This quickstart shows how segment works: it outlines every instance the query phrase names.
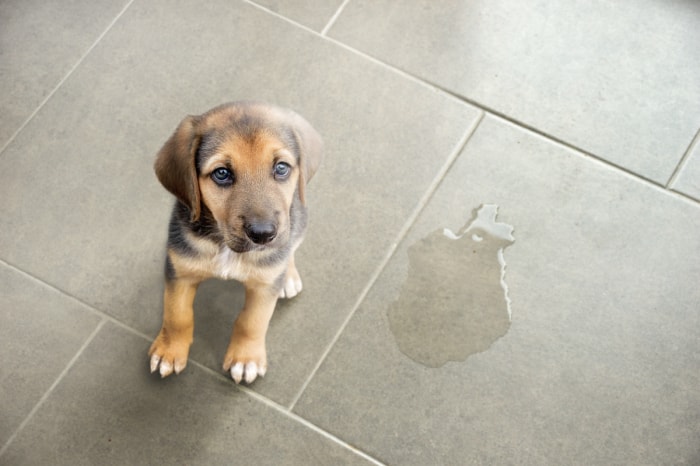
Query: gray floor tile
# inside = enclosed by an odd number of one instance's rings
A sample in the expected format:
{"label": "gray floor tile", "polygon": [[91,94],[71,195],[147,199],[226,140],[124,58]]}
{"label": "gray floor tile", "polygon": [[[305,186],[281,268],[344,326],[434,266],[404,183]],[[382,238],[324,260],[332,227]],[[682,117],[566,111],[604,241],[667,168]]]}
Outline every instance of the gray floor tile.
{"label": "gray floor tile", "polygon": [[700,47],[700,3],[691,1],[663,2],[652,0],[620,4],[567,1],[544,3],[502,0],[488,2],[434,1],[353,0],[349,3],[329,33],[330,36],[533,127],[662,184],[666,183],[696,131],[700,120]]}
{"label": "gray floor tile", "polygon": [[[293,410],[389,464],[695,464],[700,458],[700,352],[697,278],[700,274],[700,207],[501,121],[487,116],[388,265]],[[502,253],[513,318],[508,331],[485,351],[438,368],[425,367],[403,354],[398,348],[387,316],[405,281],[412,276],[406,249],[439,228],[460,229],[483,202],[500,206],[498,220],[514,226],[515,242]],[[443,336],[427,343],[437,348],[450,341],[452,327],[446,327]],[[475,287],[469,276],[463,276],[464,288]],[[438,283],[423,294],[436,294]],[[451,267],[450,259],[436,267]]]}
{"label": "gray floor tile", "polygon": [[685,164],[672,185],[671,188],[677,191],[685,194],[699,201],[700,201],[700,139],[694,145]]}
{"label": "gray floor tile", "polygon": [[[586,3],[377,1],[355,0],[170,2],[135,0],[75,71],[0,156],[0,257],[40,280],[0,263],[0,450],[44,395],[44,400],[0,458],[0,464],[360,464],[366,461],[275,404],[242,392],[218,373],[233,320],[244,299],[240,285],[212,280],[201,287],[196,302],[196,332],[191,356],[217,373],[192,363],[182,375],[163,380],[147,375],[147,340],[110,322],[98,329],[99,317],[74,300],[40,283],[42,279],[150,336],[160,325],[164,241],[172,199],[151,172],[155,153],[183,116],[229,100],[258,98],[294,108],[314,123],[326,140],[327,157],[310,187],[311,227],[297,260],[306,287],[300,297],[280,303],[269,332],[270,372],[251,388],[285,406],[290,404],[431,185],[480,114],[475,108],[335,43],[336,39],[491,109],[700,201],[697,144],[669,183],[699,124],[700,9],[697,2]],[[369,293],[294,409],[297,413],[390,464],[695,464],[700,462],[700,358],[698,302],[700,205],[493,117],[487,116]],[[2,2],[0,9],[0,148],[69,71],[128,2],[29,2]],[[480,255],[495,243],[483,230],[459,240],[473,245],[468,258],[441,234],[443,226],[458,231],[484,202],[499,205],[498,220],[513,225],[515,241],[503,253],[513,321],[506,319],[496,254]],[[453,306],[457,302],[495,302],[496,314],[460,314],[470,306]],[[90,335],[96,336],[54,390],[50,388]],[[345,7],[327,39],[307,30],[322,31],[342,3]],[[451,313],[430,314],[436,296]],[[464,340],[479,351],[465,359]]]}
{"label": "gray floor tile", "polygon": [[320,32],[324,29],[339,8],[343,4],[343,0],[254,0],[255,3],[314,30]]}
{"label": "gray floor tile", "polygon": [[95,330],[100,319],[79,303],[0,263],[0,414],[0,449],[2,447],[54,382],[90,335]]}
{"label": "gray floor tile", "polygon": [[[155,335],[160,325],[164,241],[172,199],[156,180],[152,170],[154,155],[185,114],[202,112],[219,103],[240,98],[266,100],[294,108],[313,122],[325,139],[327,155],[308,192],[311,213],[310,230],[297,258],[306,289],[299,298],[281,306],[270,331],[270,370],[265,380],[255,386],[281,403],[290,401],[339,327],[416,204],[478,114],[473,108],[386,69],[245,3],[211,2],[204,5],[136,2],[0,158],[0,211],[5,223],[0,232],[0,256],[145,333]],[[211,283],[200,292],[194,355],[218,369],[240,299],[240,289],[232,284]]]}
{"label": "gray floor tile", "polygon": [[102,0],[96,1],[75,1],[69,2],[36,0],[0,2],[0,98],[0,149],[44,99],[79,60],[122,9],[127,2]]}
{"label": "gray floor tile", "polygon": [[142,354],[149,342],[108,323],[96,336],[75,364],[7,450],[0,462],[13,465],[30,464],[82,465],[109,464],[288,464],[369,464],[366,460],[277,411],[238,391],[223,379],[194,368],[176,378],[161,380],[149,375]]}

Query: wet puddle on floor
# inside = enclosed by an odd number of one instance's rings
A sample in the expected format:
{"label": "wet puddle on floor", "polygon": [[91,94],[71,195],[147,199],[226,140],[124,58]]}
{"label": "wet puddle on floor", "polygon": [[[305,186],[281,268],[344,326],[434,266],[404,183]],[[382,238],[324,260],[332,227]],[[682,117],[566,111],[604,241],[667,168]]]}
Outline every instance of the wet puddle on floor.
{"label": "wet puddle on floor", "polygon": [[449,361],[464,361],[469,356],[487,349],[509,330],[511,319],[510,303],[505,277],[504,249],[514,243],[513,226],[496,221],[498,205],[485,204],[474,210],[471,218],[462,229],[455,233],[447,229],[435,231],[408,248],[408,277],[402,286],[398,299],[391,304],[388,311],[390,328],[401,351],[414,361],[429,367],[440,367]]}

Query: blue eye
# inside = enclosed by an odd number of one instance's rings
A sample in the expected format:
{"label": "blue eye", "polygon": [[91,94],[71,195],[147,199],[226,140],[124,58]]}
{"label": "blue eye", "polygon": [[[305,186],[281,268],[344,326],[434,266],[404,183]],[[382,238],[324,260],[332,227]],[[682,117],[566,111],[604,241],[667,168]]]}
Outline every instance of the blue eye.
{"label": "blue eye", "polygon": [[274,171],[274,175],[277,180],[285,180],[290,175],[291,171],[291,166],[284,162],[279,162],[275,164]]}
{"label": "blue eye", "polygon": [[212,174],[211,177],[214,182],[221,186],[227,186],[233,184],[233,173],[229,169],[221,167],[216,169]]}

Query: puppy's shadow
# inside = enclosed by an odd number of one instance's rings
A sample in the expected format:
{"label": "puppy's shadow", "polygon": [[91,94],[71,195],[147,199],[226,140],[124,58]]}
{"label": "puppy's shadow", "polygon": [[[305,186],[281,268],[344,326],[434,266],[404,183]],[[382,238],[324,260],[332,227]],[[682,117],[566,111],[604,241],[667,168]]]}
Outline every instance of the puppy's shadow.
{"label": "puppy's shadow", "polygon": [[190,358],[215,370],[219,370],[230,339],[233,324],[245,301],[245,290],[242,284],[236,281],[227,281],[211,279],[200,284],[194,303],[194,313],[195,321],[194,340],[190,354]]}
{"label": "puppy's shadow", "polygon": [[[194,316],[195,322],[194,341],[190,351],[189,358],[214,370],[220,371],[224,356],[230,340],[233,324],[245,302],[245,290],[242,284],[234,280],[227,281],[211,279],[204,282],[199,286],[194,303]],[[278,300],[270,325],[270,331],[268,335],[276,333],[278,326],[286,327],[294,325],[300,319],[294,319],[293,313],[289,314],[287,310],[300,305],[304,307],[304,293],[292,300],[282,299]],[[276,340],[268,341],[268,351],[274,347],[276,351],[284,350],[275,346]]]}

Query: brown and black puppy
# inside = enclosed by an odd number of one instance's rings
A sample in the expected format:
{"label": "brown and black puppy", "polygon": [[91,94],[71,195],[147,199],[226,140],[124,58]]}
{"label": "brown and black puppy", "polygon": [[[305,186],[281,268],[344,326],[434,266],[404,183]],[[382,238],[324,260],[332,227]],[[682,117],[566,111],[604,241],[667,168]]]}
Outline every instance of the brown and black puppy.
{"label": "brown and black puppy", "polygon": [[302,283],[294,262],[294,252],[302,241],[307,221],[304,188],[315,172],[322,158],[322,141],[318,134],[306,120],[292,111],[260,103],[236,102],[217,107],[202,115],[186,117],[157,155],[155,170],[158,178],[165,188],[178,198],[170,220],[166,262],[163,325],[149,351],[151,372],[158,370],[162,377],[181,372],[185,368],[193,335],[193,302],[198,285],[210,277],[239,280],[245,284],[245,305],[234,324],[231,338],[222,366],[238,384],[242,379],[249,384],[267,371],[265,337],[278,297],[292,298],[302,290]]}

